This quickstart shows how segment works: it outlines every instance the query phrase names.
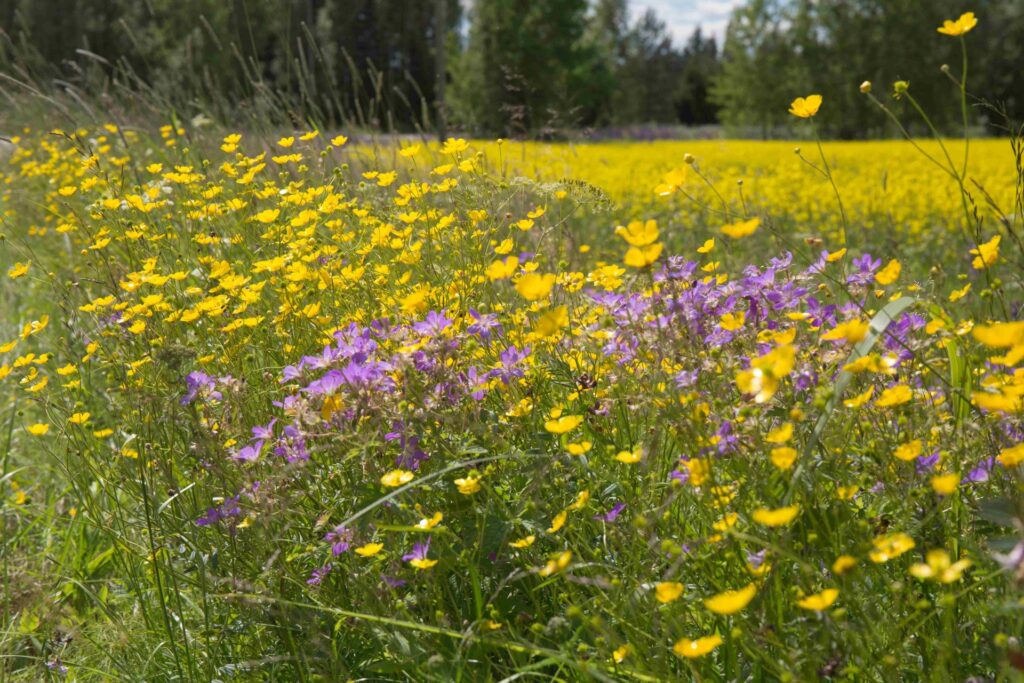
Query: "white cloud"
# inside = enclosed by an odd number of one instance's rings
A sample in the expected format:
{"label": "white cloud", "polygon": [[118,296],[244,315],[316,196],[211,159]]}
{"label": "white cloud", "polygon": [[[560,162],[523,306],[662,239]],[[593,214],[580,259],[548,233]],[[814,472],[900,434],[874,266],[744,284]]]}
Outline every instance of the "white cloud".
{"label": "white cloud", "polygon": [[704,33],[713,35],[721,41],[724,36],[731,10],[742,2],[742,0],[632,0],[631,10],[634,17],[638,17],[649,8],[654,10],[665,23],[676,44],[681,45],[687,40],[695,28],[699,25]]}

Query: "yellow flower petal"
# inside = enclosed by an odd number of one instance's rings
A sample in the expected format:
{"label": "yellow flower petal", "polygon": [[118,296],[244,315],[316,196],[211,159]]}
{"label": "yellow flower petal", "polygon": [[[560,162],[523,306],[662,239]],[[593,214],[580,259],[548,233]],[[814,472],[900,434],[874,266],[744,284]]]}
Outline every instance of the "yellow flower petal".
{"label": "yellow flower petal", "polygon": [[741,589],[725,591],[704,600],[704,605],[710,611],[722,615],[729,615],[734,614],[744,609],[756,595],[757,589],[753,582]]}

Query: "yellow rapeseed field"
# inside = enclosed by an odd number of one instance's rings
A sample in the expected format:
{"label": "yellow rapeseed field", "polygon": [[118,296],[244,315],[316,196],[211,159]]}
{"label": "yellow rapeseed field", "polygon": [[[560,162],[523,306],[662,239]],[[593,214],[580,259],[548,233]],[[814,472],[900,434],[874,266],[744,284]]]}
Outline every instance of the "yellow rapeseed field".
{"label": "yellow rapeseed field", "polygon": [[[666,210],[653,190],[672,169],[687,168],[683,158],[689,153],[698,161],[700,170],[729,199],[738,201],[741,191],[751,209],[772,213],[800,230],[837,231],[839,216],[831,187],[804,161],[818,162],[814,141],[699,140],[640,142],[562,143],[476,142],[491,164],[508,174],[556,180],[567,178],[581,179],[603,190],[635,218]],[[864,230],[895,230],[917,237],[935,227],[954,227],[961,208],[955,182],[906,141],[828,142],[823,146],[852,223]],[[1013,152],[1005,139],[984,139],[971,142],[968,178],[978,181],[1000,206],[1012,206],[1016,189]],[[704,204],[717,204],[714,193],[691,173],[686,189]],[[916,142],[923,151],[936,158],[944,157],[937,142],[924,140]],[[963,141],[944,141],[949,154],[958,161],[963,157]],[[690,215],[698,215],[701,207],[682,200],[672,207]]]}

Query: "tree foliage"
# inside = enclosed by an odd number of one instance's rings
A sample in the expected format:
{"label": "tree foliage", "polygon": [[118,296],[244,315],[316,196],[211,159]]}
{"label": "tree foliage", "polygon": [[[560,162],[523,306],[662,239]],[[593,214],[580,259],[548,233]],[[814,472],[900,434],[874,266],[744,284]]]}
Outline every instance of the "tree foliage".
{"label": "tree foliage", "polygon": [[[230,118],[242,113],[358,125],[388,130],[428,128],[440,112],[466,132],[485,135],[555,135],[578,128],[652,124],[725,125],[730,133],[763,137],[793,134],[787,107],[793,97],[819,91],[828,101],[817,119],[824,133],[850,139],[893,133],[856,87],[865,79],[887,89],[896,80],[908,81],[915,97],[945,131],[959,124],[959,112],[948,104],[953,84],[938,68],[947,63],[954,78],[961,70],[959,42],[937,35],[935,27],[964,10],[960,0],[748,0],[734,10],[723,42],[697,28],[687,41],[674,41],[663,20],[651,9],[637,15],[627,0],[190,0],[9,0],[0,4],[0,69],[42,82],[69,83],[95,91],[126,84],[158,94],[180,112]],[[996,125],[1003,114],[1024,118],[1024,5],[1018,0],[977,0],[972,7],[981,22],[969,37],[969,91],[984,94],[995,107],[974,106],[972,122]],[[445,103],[435,91],[438,82],[447,83]]]}
{"label": "tree foliage", "polygon": [[[957,79],[961,71],[959,43],[935,32],[944,19],[957,17],[965,7],[959,0],[936,0],[926,3],[910,0],[752,0],[734,11],[727,30],[721,76],[715,83],[712,96],[721,107],[721,121],[734,131],[763,135],[788,132],[787,104],[792,98],[812,92],[824,94],[828,103],[816,120],[828,133],[846,139],[891,133],[885,120],[858,91],[858,85],[867,79],[880,88],[888,88],[897,80],[908,81],[915,98],[926,111],[934,112],[936,123],[946,130],[960,122],[958,108],[949,106],[955,86],[939,69],[945,63]],[[1011,0],[980,0],[971,7],[982,20],[968,39],[969,56],[968,89],[1005,106],[1007,113],[1019,118],[1022,114],[1020,63],[1024,25],[1024,6]],[[976,122],[990,118],[992,113],[979,107],[975,111]],[[898,111],[907,103],[895,102]]]}

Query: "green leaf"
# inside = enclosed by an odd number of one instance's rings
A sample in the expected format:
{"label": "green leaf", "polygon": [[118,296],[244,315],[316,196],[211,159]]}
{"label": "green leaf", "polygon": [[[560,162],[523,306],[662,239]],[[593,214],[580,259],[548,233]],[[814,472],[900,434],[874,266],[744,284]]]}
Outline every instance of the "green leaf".
{"label": "green leaf", "polygon": [[28,612],[24,612],[19,621],[19,631],[23,634],[29,634],[35,632],[39,627],[41,623],[40,617],[34,613]]}
{"label": "green leaf", "polygon": [[110,559],[114,551],[114,547],[111,547],[106,550],[96,555],[87,563],[86,567],[89,574],[93,574]]}
{"label": "green leaf", "polygon": [[1003,497],[992,499],[986,499],[979,502],[978,507],[978,514],[983,519],[999,526],[1008,527],[1016,526],[1019,522],[1014,505],[1010,499]]}
{"label": "green leaf", "polygon": [[[917,301],[910,297],[902,297],[883,307],[870,321],[869,329],[864,338],[856,345],[844,364],[848,364],[869,354],[879,338],[893,321],[906,309]],[[804,451],[805,458],[811,454],[819,442],[827,426],[831,416],[853,378],[853,374],[844,370],[839,373],[831,396],[815,425],[812,435]]]}

